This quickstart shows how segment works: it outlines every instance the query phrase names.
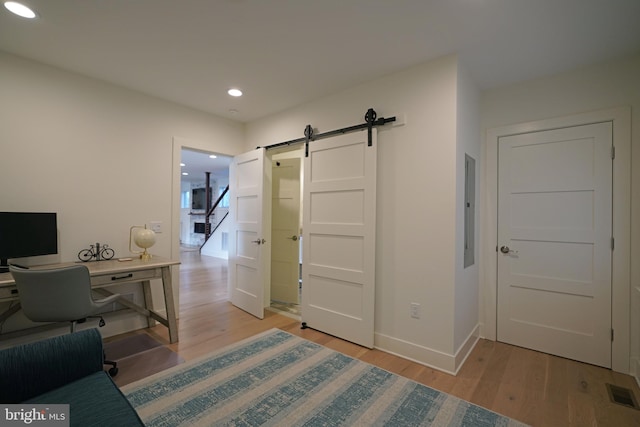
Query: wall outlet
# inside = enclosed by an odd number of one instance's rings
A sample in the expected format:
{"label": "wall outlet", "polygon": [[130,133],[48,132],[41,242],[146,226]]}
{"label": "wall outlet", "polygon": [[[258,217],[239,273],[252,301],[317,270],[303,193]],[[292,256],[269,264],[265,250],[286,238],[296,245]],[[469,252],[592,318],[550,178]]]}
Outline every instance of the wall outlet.
{"label": "wall outlet", "polygon": [[419,319],[420,317],[420,304],[418,303],[411,303],[410,306],[410,315],[412,318]]}
{"label": "wall outlet", "polygon": [[149,223],[150,229],[156,233],[162,233],[162,222],[160,221],[153,221]]}

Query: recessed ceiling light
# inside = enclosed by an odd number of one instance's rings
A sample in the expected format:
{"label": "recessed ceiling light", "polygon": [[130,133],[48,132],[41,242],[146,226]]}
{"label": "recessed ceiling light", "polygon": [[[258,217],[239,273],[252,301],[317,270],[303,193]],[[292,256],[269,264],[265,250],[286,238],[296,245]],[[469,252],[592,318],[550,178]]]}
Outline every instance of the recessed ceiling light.
{"label": "recessed ceiling light", "polygon": [[183,177],[184,176],[188,176],[189,174],[186,172],[182,172]]}
{"label": "recessed ceiling light", "polygon": [[241,90],[234,88],[228,90],[228,94],[235,97],[239,97],[243,94]]}
{"label": "recessed ceiling light", "polygon": [[209,155],[209,158],[213,159],[217,158],[217,156],[212,154],[213,155]]}
{"label": "recessed ceiling light", "polygon": [[184,163],[180,163],[181,168],[182,167],[186,166],[186,164]]}
{"label": "recessed ceiling light", "polygon": [[25,18],[32,19],[37,16],[33,10],[26,6],[20,3],[12,1],[5,1],[4,4],[5,8],[17,15]]}

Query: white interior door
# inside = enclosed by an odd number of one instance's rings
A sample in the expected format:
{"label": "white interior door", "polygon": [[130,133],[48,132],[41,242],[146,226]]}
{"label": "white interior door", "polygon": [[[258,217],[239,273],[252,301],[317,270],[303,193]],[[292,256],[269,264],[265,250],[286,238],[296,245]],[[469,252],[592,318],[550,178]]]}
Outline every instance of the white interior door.
{"label": "white interior door", "polygon": [[271,300],[292,304],[299,304],[299,261],[300,207],[300,169],[301,159],[296,158],[274,161],[272,167],[272,235],[271,258]]}
{"label": "white interior door", "polygon": [[271,167],[266,165],[267,160],[264,149],[259,149],[234,157],[229,169],[230,195],[229,218],[229,249],[228,272],[229,290],[232,304],[261,319],[264,317],[264,308],[268,303],[267,289],[270,273],[270,205]]}
{"label": "white interior door", "polygon": [[355,132],[311,143],[309,147],[309,156],[305,158],[303,189],[303,270],[302,321],[310,327],[367,347],[372,348],[374,341],[375,248],[376,194],[376,132],[374,128],[373,133],[373,146],[367,146],[367,132]]}
{"label": "white interior door", "polygon": [[605,367],[611,367],[611,247],[612,225],[612,123],[595,124],[499,138],[498,241],[498,340],[509,343]]}

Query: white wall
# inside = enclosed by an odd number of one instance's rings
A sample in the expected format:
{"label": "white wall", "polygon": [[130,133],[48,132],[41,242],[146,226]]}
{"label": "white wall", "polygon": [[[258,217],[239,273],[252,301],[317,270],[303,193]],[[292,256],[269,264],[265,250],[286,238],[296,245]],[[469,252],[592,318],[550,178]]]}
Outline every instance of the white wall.
{"label": "white wall", "polygon": [[[630,327],[631,367],[632,372],[640,366],[640,261],[640,156],[640,102],[640,54],[629,58],[603,63],[548,77],[488,91],[481,95],[481,126],[484,131],[496,127],[624,106],[631,106],[631,229],[627,231],[631,237],[630,241],[631,253],[631,273],[627,300],[631,305]],[[491,212],[491,206],[486,206],[484,222],[495,220],[495,213]],[[496,267],[485,260],[481,264],[484,272]],[[496,284],[487,283],[483,272],[483,296],[487,288]],[[487,313],[481,312],[481,319],[486,319]],[[624,240],[628,240],[628,236],[624,236]],[[618,309],[613,307],[614,312]]]}
{"label": "white wall", "polygon": [[[456,230],[455,285],[455,311],[454,350],[459,352],[457,366],[462,363],[461,358],[467,356],[469,346],[473,345],[479,336],[479,306],[478,302],[479,294],[479,214],[481,207],[480,193],[481,159],[482,138],[479,129],[479,92],[463,66],[458,68],[457,109],[457,128],[456,181]],[[465,193],[465,153],[475,159],[476,168],[475,191],[476,195],[475,224],[475,238],[474,264],[464,269]]]}
{"label": "white wall", "polygon": [[[378,133],[378,167],[375,338],[376,346],[448,371],[457,370],[455,355],[458,349],[454,340],[457,301],[464,305],[459,330],[461,336],[467,336],[477,323],[477,315],[471,320],[477,307],[477,284],[471,284],[468,299],[462,285],[467,279],[461,278],[460,297],[455,298],[457,232],[456,205],[458,201],[456,176],[459,153],[457,142],[458,130],[462,139],[478,134],[469,127],[457,127],[458,101],[468,101],[472,92],[465,86],[458,99],[458,63],[456,57],[446,57],[341,92],[250,124],[247,129],[247,150],[302,137],[305,126],[310,123],[319,133],[364,122],[364,115],[369,107],[375,109],[379,117],[406,116],[406,125],[380,127]],[[414,319],[409,316],[411,301],[421,305],[421,319]],[[463,114],[472,115],[473,108],[462,107]]]}
{"label": "white wall", "polygon": [[[240,124],[98,81],[0,52],[0,210],[31,211],[53,211],[58,212],[59,256],[23,260],[23,264],[74,261],[79,250],[95,242],[106,243],[114,249],[117,257],[128,256],[129,226],[158,221],[163,223],[164,233],[157,235],[157,242],[151,250],[153,254],[168,257],[172,255],[172,239],[178,239],[179,229],[172,230],[172,203],[178,204],[180,199],[173,201],[172,187],[173,161],[172,143],[176,136],[202,141],[208,150],[233,155],[241,151],[245,132]],[[8,319],[2,331],[11,330],[13,319]],[[102,332],[108,335],[113,332],[113,321]],[[174,282],[177,286],[178,275],[174,273]]]}

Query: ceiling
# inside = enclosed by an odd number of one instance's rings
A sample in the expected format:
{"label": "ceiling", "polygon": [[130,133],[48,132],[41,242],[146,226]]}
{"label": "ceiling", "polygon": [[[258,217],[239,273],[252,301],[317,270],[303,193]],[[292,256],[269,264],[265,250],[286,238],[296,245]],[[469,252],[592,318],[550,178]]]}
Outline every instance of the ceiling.
{"label": "ceiling", "polygon": [[187,149],[182,149],[181,154],[181,162],[185,165],[181,169],[184,174],[185,171],[188,175],[181,175],[181,181],[196,184],[200,184],[205,183],[206,177],[206,172],[211,172],[211,181],[217,180],[216,178],[224,180],[228,179],[229,173],[229,166],[232,158],[216,154],[215,160],[209,157],[211,153],[207,153],[199,151]]}
{"label": "ceiling", "polygon": [[[481,89],[485,89],[554,73],[640,51],[640,0],[226,0],[23,0],[40,15],[35,21],[16,17],[0,6],[0,50],[22,56],[241,122],[248,122],[440,56],[457,53]],[[241,88],[246,95],[233,99],[225,92],[231,87]]]}

